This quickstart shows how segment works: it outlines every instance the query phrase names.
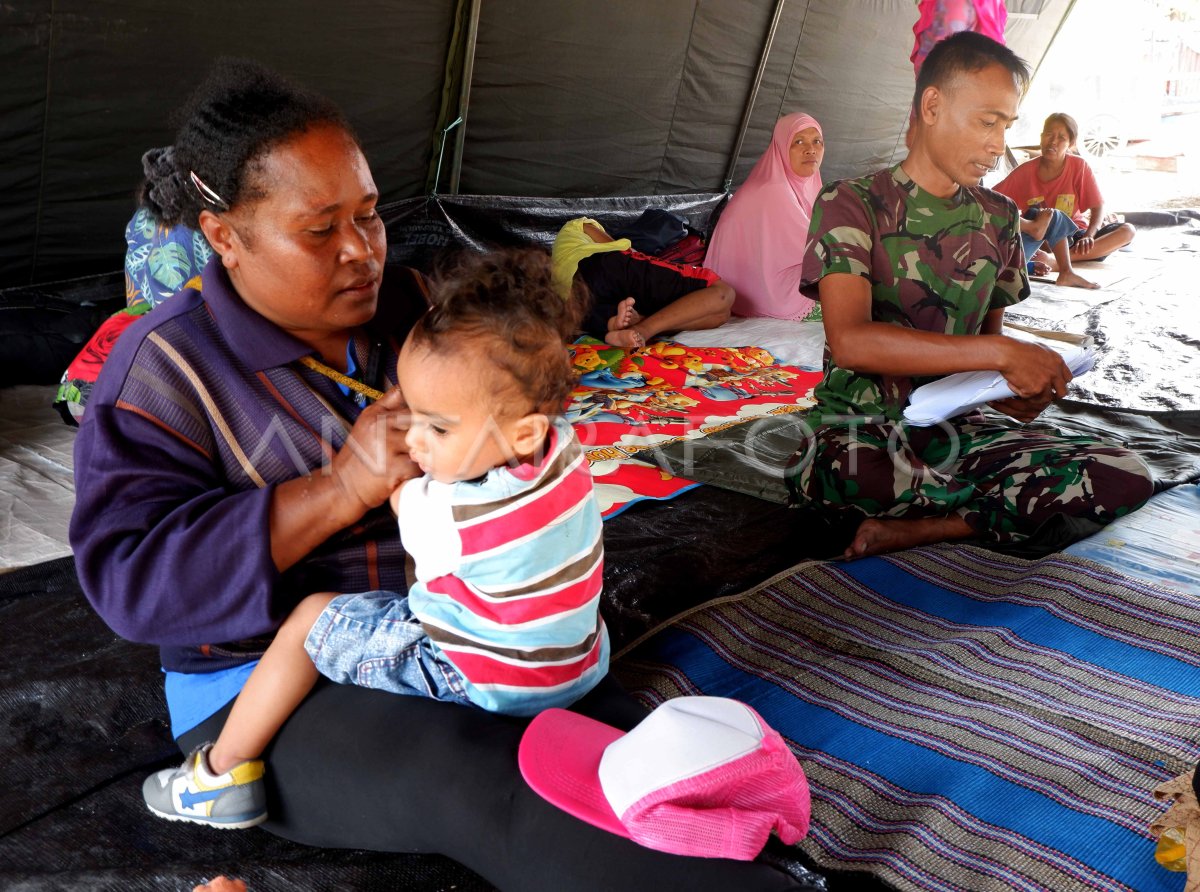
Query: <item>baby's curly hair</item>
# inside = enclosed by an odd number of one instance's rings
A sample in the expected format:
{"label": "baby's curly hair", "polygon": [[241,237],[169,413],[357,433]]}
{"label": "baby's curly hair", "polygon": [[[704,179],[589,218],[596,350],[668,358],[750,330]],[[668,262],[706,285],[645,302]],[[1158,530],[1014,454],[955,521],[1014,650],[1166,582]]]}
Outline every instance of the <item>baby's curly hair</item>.
{"label": "baby's curly hair", "polygon": [[581,286],[565,301],[552,283],[550,257],[546,251],[533,249],[503,249],[480,254],[463,254],[452,267],[435,275],[431,289],[431,307],[414,326],[409,336],[410,343],[437,354],[446,354],[476,341],[497,369],[505,373],[510,384],[496,389],[511,389],[532,403],[533,410],[552,416],[560,415],[575,379],[565,343],[576,335],[587,297]]}

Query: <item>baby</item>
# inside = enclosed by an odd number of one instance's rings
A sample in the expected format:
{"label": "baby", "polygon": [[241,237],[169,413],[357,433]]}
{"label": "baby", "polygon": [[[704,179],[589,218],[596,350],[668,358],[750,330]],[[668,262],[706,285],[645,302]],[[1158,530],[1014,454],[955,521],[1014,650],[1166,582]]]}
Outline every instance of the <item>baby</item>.
{"label": "baby", "polygon": [[609,640],[599,609],[603,561],[601,522],[588,466],[573,431],[561,413],[573,382],[564,340],[574,331],[580,300],[563,300],[551,282],[549,258],[538,252],[507,252],[473,257],[433,287],[432,307],[415,325],[401,351],[397,375],[411,414],[406,443],[423,476],[402,483],[391,498],[405,548],[414,559],[416,579],[405,596],[385,591],[351,595],[318,594],[307,597],[289,615],[239,695],[217,741],[196,749],[180,768],[162,770],[146,780],[142,793],[150,810],[163,817],[229,828],[249,827],[267,819],[261,753],[322,674],[334,681],[465,704],[510,715],[531,716],[548,707],[567,707],[594,687],[608,670]]}

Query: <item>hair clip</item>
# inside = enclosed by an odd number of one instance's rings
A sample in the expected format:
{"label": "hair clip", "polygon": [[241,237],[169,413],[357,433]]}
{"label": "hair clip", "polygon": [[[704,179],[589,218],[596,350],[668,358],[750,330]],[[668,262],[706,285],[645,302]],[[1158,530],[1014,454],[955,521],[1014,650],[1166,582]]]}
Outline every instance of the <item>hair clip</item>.
{"label": "hair clip", "polygon": [[229,210],[229,205],[213,190],[204,183],[194,171],[189,170],[189,174],[192,182],[201,196],[205,201],[221,210],[225,211]]}

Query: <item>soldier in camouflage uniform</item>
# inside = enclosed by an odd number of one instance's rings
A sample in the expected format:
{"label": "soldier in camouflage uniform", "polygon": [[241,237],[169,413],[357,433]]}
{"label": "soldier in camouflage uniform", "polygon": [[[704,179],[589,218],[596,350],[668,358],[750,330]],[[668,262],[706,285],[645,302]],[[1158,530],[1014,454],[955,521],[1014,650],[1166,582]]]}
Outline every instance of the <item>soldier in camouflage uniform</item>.
{"label": "soldier in camouflage uniform", "polygon": [[1017,396],[992,405],[1021,422],[1031,422],[1052,400],[1063,395],[1071,375],[1057,352],[1001,335],[1004,309],[1029,294],[1016,205],[978,183],[1004,149],[1004,130],[1013,120],[1029,73],[1024,63],[1003,46],[979,34],[964,31],[937,44],[918,78],[909,156],[894,168],[827,186],[815,202],[801,285],[802,292],[821,301],[827,334],[823,379],[814,392],[818,403],[810,418],[813,435],[794,456],[788,479],[795,499],[858,512],[865,518],[846,554],[847,558],[951,539],[1015,541],[1028,537],[1051,516],[1064,515],[1106,523],[1142,505],[1153,488],[1146,465],[1130,452],[1083,437],[1065,437],[1046,427],[1020,427],[971,413],[930,428],[910,428],[900,420],[912,389],[933,378],[960,371],[999,370]]}

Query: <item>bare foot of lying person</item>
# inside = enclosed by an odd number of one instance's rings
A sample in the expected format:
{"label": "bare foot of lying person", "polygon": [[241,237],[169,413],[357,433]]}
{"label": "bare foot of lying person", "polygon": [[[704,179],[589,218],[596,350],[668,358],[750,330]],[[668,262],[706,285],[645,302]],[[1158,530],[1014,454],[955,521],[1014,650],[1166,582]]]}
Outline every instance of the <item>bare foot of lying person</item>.
{"label": "bare foot of lying person", "polygon": [[194,887],[193,892],[247,892],[247,886],[245,882],[239,879],[234,879],[221,875],[206,883]]}
{"label": "bare foot of lying person", "polygon": [[1073,287],[1088,289],[1099,289],[1100,285],[1084,278],[1073,271],[1060,273],[1055,283],[1060,286]]}
{"label": "bare foot of lying person", "polygon": [[641,318],[634,309],[635,301],[634,297],[627,297],[618,303],[616,313],[608,319],[607,327],[608,331],[615,331],[627,329],[636,324]]}
{"label": "bare foot of lying person", "polygon": [[607,331],[604,339],[607,344],[620,348],[628,352],[640,349],[645,346],[645,340],[636,328],[630,327],[621,329]]}
{"label": "bare foot of lying person", "polygon": [[868,518],[863,520],[856,532],[854,539],[843,554],[843,558],[847,560],[897,551],[922,545],[973,537],[975,532],[960,516],[953,516],[914,519]]}

